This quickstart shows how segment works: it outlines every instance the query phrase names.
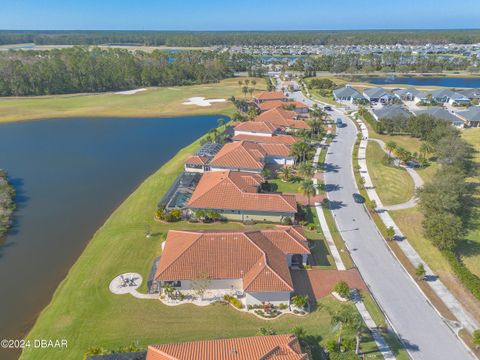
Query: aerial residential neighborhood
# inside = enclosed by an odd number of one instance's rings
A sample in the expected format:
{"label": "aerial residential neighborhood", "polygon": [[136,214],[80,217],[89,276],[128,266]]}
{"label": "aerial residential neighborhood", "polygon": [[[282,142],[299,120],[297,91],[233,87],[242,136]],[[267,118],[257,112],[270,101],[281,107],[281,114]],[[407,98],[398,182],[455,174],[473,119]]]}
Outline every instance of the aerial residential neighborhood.
{"label": "aerial residential neighborhood", "polygon": [[101,2],[4,1],[0,13],[0,330],[0,360],[480,360],[480,55],[479,2],[415,1],[380,3],[371,0],[334,2],[312,1],[240,4],[207,0],[174,2],[105,0]]}

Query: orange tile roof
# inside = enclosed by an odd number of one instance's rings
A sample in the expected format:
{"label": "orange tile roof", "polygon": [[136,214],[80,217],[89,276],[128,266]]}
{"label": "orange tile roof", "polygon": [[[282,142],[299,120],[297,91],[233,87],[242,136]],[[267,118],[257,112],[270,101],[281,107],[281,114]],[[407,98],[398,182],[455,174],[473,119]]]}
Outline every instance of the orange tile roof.
{"label": "orange tile roof", "polygon": [[193,156],[189,156],[185,161],[185,164],[199,165],[203,165],[207,164],[209,159],[207,157],[195,155],[191,155]]}
{"label": "orange tile roof", "polygon": [[253,121],[264,122],[269,122],[276,125],[284,127],[289,127],[301,129],[309,129],[310,127],[305,121],[301,120],[293,120],[298,115],[294,111],[286,110],[279,108],[274,108],[267,111],[257,116]]}
{"label": "orange tile roof", "polygon": [[239,124],[233,129],[236,131],[240,131],[260,133],[272,134],[280,128],[279,126],[266,121],[264,122],[252,121],[248,121]]}
{"label": "orange tile roof", "polygon": [[289,102],[287,102],[279,100],[272,100],[270,101],[265,101],[261,103],[257,104],[257,105],[261,112],[262,111],[266,111],[272,109],[272,108],[281,107],[289,104]]}
{"label": "orange tile roof", "polygon": [[260,143],[259,145],[265,152],[268,156],[277,156],[288,157],[290,154],[290,149],[287,145],[283,144],[267,143]]}
{"label": "orange tile roof", "polygon": [[215,280],[226,279],[243,279],[243,291],[254,292],[277,291],[293,291],[292,283],[286,258],[286,254],[310,254],[306,237],[296,239],[288,233],[294,229],[289,227],[279,227],[275,229],[247,231],[204,231],[169,231],[155,276],[157,280],[193,280],[204,274],[208,274],[210,278]]}
{"label": "orange tile roof", "polygon": [[254,95],[255,100],[256,99],[265,101],[268,100],[288,99],[288,98],[284,93],[280,91],[276,91],[270,92],[266,91],[268,92],[262,92],[258,94]]}
{"label": "orange tile roof", "polygon": [[262,170],[264,166],[264,158],[267,154],[265,150],[258,144],[250,142],[234,142],[225,144],[210,162],[210,166],[228,169],[245,169]]}
{"label": "orange tile roof", "polygon": [[238,134],[233,137],[232,140],[237,141],[249,141],[259,143],[276,143],[280,144],[291,145],[299,140],[291,135],[284,135],[282,134],[270,136],[260,136],[256,135]]}
{"label": "orange tile roof", "polygon": [[156,345],[148,347],[146,360],[309,360],[308,354],[302,354],[301,346],[295,335],[289,334],[283,334],[281,335],[260,336],[239,338],[208,340],[181,343]]}
{"label": "orange tile roof", "polygon": [[233,171],[214,171],[203,174],[187,206],[193,209],[218,209],[248,211],[256,211],[278,213],[297,213],[297,207],[295,195],[261,193],[256,193],[257,189],[263,180],[261,176],[257,174]]}

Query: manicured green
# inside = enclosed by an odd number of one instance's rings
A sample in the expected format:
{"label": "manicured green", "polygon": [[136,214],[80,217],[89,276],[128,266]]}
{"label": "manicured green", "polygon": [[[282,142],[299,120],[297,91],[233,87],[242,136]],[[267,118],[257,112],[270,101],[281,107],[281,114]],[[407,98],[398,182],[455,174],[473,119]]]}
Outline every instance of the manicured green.
{"label": "manicured green", "polygon": [[[188,224],[183,222],[172,224],[162,224],[154,221],[153,216],[157,202],[181,170],[184,159],[201,145],[198,141],[181,151],[158,171],[142,183],[137,190],[128,197],[97,232],[55,293],[51,303],[43,310],[29,335],[28,339],[68,339],[68,349],[25,350],[20,359],[80,359],[88,347],[99,346],[108,349],[117,348],[137,341],[140,348],[150,344],[205,339],[255,335],[259,327],[270,326],[280,332],[288,332],[295,326],[301,326],[309,335],[316,336],[323,342],[335,336],[330,324],[330,316],[325,306],[334,307],[339,304],[330,297],[322,300],[317,311],[305,317],[287,315],[268,322],[238,311],[229,306],[217,305],[202,307],[187,305],[172,307],[166,306],[157,300],[140,300],[128,295],[112,295],[107,286],[116,275],[126,272],[137,272],[147,277],[154,258],[160,254],[160,246],[168,229],[207,229],[246,228],[238,223],[210,224]],[[370,337],[367,344],[362,345],[365,351],[377,351]],[[153,236],[149,239],[144,236],[145,225],[151,226]]]}
{"label": "manicured green", "polygon": [[[188,98],[195,97],[203,97],[207,99],[222,98],[226,99],[233,95],[240,98],[244,97],[238,84],[238,77],[221,81],[219,83],[189,86],[153,88],[131,95],[121,95],[112,93],[82,94],[12,98],[0,98],[0,122],[52,118],[58,118],[87,116],[106,117],[110,116],[125,117],[151,117],[217,114],[232,115],[233,107],[230,101],[215,103],[207,107],[200,107],[196,105],[184,105]],[[266,87],[264,79],[257,79],[256,90],[264,90]]]}
{"label": "manicured green", "polygon": [[371,179],[380,198],[385,205],[392,205],[405,202],[412,198],[414,194],[414,183],[411,177],[405,169],[389,165],[385,160],[386,155],[379,144],[371,141],[367,147],[367,165]]}

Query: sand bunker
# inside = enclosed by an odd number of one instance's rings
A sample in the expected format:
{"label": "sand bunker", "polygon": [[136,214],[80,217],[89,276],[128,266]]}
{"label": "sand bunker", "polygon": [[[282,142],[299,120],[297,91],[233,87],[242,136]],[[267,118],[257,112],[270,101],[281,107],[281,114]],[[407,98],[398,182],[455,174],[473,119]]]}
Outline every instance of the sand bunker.
{"label": "sand bunker", "polygon": [[142,89],[137,89],[125,91],[115,92],[115,94],[124,95],[131,95],[148,90],[145,88],[140,88]]}
{"label": "sand bunker", "polygon": [[204,107],[211,106],[212,103],[220,102],[224,102],[227,100],[225,99],[206,99],[203,97],[191,97],[193,98],[189,98],[188,101],[183,103],[185,105],[194,105]]}

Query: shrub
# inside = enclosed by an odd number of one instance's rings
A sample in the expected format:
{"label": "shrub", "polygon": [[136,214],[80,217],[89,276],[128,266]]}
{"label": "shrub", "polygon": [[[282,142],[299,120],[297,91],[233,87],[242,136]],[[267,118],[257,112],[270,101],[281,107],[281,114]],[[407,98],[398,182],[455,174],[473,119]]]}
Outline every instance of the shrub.
{"label": "shrub", "polygon": [[471,272],[452,251],[444,251],[443,253],[452,268],[454,272],[459,278],[464,285],[469,289],[476,298],[480,300],[480,278]]}
{"label": "shrub", "polygon": [[354,351],[350,351],[348,352],[341,353],[339,352],[334,352],[329,354],[329,356],[330,360],[357,360],[360,358],[359,357]]}
{"label": "shrub", "polygon": [[416,267],[415,272],[415,274],[419,280],[423,280],[426,274],[426,271],[423,264],[421,263]]}
{"label": "shrub", "polygon": [[308,297],[306,296],[297,295],[293,296],[291,300],[294,306],[295,306],[298,308],[302,309],[307,305]]}
{"label": "shrub", "polygon": [[292,221],[290,217],[283,217],[281,221],[282,224],[285,225],[292,225]]}
{"label": "shrub", "polygon": [[278,305],[279,309],[284,310],[288,308],[288,305],[284,303],[282,303]]}
{"label": "shrub", "polygon": [[476,347],[480,346],[480,330],[475,330],[472,335],[473,337],[473,341],[474,345],[478,346]]}
{"label": "shrub", "polygon": [[330,339],[326,341],[324,346],[325,350],[329,353],[332,353],[337,351],[337,341],[334,339]]}
{"label": "shrub", "polygon": [[224,300],[228,302],[238,309],[242,309],[243,307],[243,303],[242,305],[241,301],[234,297],[229,295],[224,295]]}
{"label": "shrub", "polygon": [[340,347],[340,351],[344,352],[353,351],[355,350],[356,346],[356,342],[355,338],[347,337],[345,338],[343,338]]}
{"label": "shrub", "polygon": [[347,299],[350,298],[350,288],[348,284],[344,281],[340,281],[334,286],[333,290],[339,294],[342,297]]}
{"label": "shrub", "polygon": [[260,327],[257,332],[257,335],[263,336],[268,335],[276,335],[277,331],[270,327]]}

